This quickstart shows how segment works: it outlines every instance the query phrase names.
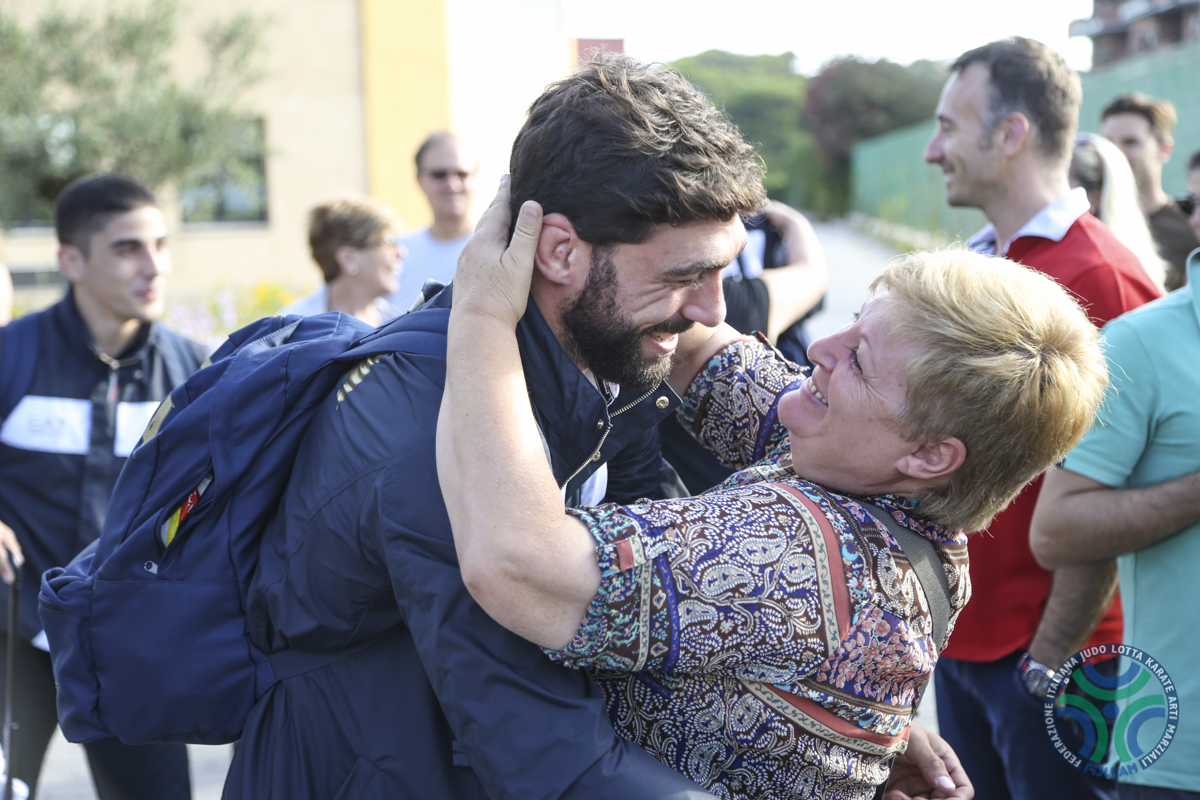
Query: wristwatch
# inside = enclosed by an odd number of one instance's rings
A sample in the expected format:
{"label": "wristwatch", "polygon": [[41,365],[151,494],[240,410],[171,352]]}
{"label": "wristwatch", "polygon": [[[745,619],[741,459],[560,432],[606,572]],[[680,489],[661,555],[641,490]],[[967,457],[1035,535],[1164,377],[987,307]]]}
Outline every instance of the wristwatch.
{"label": "wristwatch", "polygon": [[1022,682],[1027,692],[1039,698],[1043,698],[1047,692],[1055,671],[1031,658],[1027,651],[1021,658],[1018,667]]}

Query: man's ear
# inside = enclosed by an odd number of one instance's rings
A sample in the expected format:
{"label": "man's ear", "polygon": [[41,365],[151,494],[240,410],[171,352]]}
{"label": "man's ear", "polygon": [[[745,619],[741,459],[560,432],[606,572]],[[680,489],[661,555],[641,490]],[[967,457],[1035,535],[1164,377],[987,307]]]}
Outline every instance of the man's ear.
{"label": "man's ear", "polygon": [[1159,145],[1159,154],[1161,163],[1166,164],[1169,160],[1174,151],[1175,145],[1173,137],[1167,135]]}
{"label": "man's ear", "polygon": [[934,442],[926,441],[921,443],[914,452],[900,459],[896,466],[898,470],[909,477],[924,481],[937,481],[944,480],[961,467],[965,460],[966,452],[965,445],[956,437],[950,437]]}
{"label": "man's ear", "polygon": [[61,244],[57,253],[57,257],[60,273],[70,282],[74,283],[83,279],[86,259],[79,248],[71,244]]}
{"label": "man's ear", "polygon": [[578,238],[574,227],[568,218],[559,213],[545,215],[535,255],[535,264],[537,271],[554,284],[565,285],[571,283],[573,267],[578,265],[578,252],[584,244]]}
{"label": "man's ear", "polygon": [[1020,112],[1012,112],[1004,117],[998,124],[994,133],[1004,150],[1005,154],[1011,157],[1021,151],[1031,133],[1031,126],[1027,117]]}

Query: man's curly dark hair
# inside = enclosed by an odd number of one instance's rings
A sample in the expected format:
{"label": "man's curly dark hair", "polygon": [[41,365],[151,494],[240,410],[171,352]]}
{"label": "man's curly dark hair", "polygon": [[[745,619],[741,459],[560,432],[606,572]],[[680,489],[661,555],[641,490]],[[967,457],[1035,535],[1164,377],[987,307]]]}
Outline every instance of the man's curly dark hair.
{"label": "man's curly dark hair", "polygon": [[763,163],[726,114],[716,108],[678,72],[661,65],[646,65],[630,57],[600,53],[570,76],[552,85],[531,105],[526,122],[514,141],[510,163],[513,220],[524,200],[538,200],[545,213],[561,213],[570,220],[582,240],[597,248],[645,241],[659,224],[679,225],[706,220],[724,220],[758,211],[767,199],[762,184]]}

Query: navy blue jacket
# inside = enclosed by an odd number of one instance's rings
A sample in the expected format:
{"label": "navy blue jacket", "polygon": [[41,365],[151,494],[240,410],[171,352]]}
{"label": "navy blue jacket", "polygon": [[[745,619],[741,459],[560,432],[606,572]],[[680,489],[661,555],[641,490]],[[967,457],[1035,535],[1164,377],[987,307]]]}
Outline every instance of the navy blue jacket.
{"label": "navy blue jacket", "polygon": [[[208,355],[204,347],[155,324],[144,325],[132,342],[115,360],[103,356],[94,342],[69,291],[63,300],[38,314],[37,367],[23,400],[0,426],[0,519],[14,530],[26,558],[23,570],[20,637],[28,641],[41,630],[37,597],[42,572],[52,567],[66,565],[79,551],[99,536],[115,482],[132,444],[138,440],[152,410],[177,385],[183,382]],[[0,593],[0,629],[7,629],[8,593]],[[0,327],[0,353],[6,330]]]}
{"label": "navy blue jacket", "polygon": [[[278,518],[265,535],[248,612],[252,641],[267,652],[346,650],[345,659],[276,684],[253,708],[225,785],[226,800],[361,798],[651,798],[705,796],[696,786],[613,733],[601,692],[585,673],[554,666],[537,647],[499,627],[475,604],[462,583],[436,472],[434,439],[445,374],[445,360],[421,356],[385,355],[340,402],[332,395],[319,410],[301,446]],[[556,475],[570,496],[601,463],[630,448],[642,454],[645,436],[679,401],[665,385],[645,393],[622,392],[611,411],[565,354],[533,303],[517,331],[532,398]],[[451,293],[445,290],[429,303],[448,305]]]}

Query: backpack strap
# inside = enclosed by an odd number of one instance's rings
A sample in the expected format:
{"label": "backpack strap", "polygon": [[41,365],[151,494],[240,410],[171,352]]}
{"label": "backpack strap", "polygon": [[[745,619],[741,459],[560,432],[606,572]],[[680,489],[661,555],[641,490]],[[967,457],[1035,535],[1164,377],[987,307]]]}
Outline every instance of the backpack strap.
{"label": "backpack strap", "polygon": [[446,333],[450,312],[450,308],[434,308],[415,311],[397,318],[366,335],[336,360],[353,360],[385,353],[399,352],[443,358],[446,352]]}
{"label": "backpack strap", "polygon": [[[896,540],[916,573],[929,607],[932,621],[934,643],[940,652],[946,637],[951,609],[950,591],[944,569],[933,545],[928,539],[900,524],[891,513],[872,503],[856,498],[856,502],[876,521],[884,524]],[[913,707],[915,713],[928,686],[931,676],[920,685]],[[876,789],[874,800],[882,800],[886,787],[886,781]]]}
{"label": "backpack strap", "polygon": [[926,538],[900,524],[893,515],[880,507],[860,499],[855,500],[877,521],[885,525],[899,544],[913,568],[925,594],[932,618],[932,634],[935,644],[940,650],[945,640],[951,611],[950,591],[944,569],[932,543]]}
{"label": "backpack strap", "polygon": [[12,321],[3,328],[3,351],[0,355],[0,419],[5,419],[28,391],[32,383],[38,359],[39,313],[31,313]]}

